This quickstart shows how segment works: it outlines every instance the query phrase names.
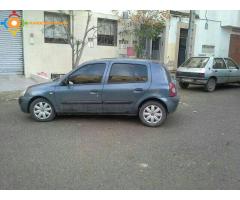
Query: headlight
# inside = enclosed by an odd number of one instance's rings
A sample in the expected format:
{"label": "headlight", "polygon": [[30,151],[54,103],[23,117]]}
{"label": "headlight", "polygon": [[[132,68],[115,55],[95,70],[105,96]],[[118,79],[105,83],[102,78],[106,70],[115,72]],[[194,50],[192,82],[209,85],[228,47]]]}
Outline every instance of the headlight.
{"label": "headlight", "polygon": [[25,90],[21,92],[20,96],[24,96],[27,90],[26,88]]}

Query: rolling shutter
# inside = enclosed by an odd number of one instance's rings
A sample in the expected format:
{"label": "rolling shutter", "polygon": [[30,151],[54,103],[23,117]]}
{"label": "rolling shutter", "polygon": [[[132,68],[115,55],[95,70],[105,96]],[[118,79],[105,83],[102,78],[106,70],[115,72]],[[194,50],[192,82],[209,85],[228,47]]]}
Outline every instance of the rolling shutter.
{"label": "rolling shutter", "polygon": [[[23,43],[22,30],[18,31],[16,35],[17,36],[12,36],[12,35],[9,31],[5,29],[3,25],[0,25],[0,75],[3,74],[23,74],[24,70],[23,57]],[[0,13],[0,22],[3,22],[5,18],[9,18],[8,17],[11,13],[11,11],[1,10]],[[21,11],[17,11],[18,15],[22,16],[22,12]]]}

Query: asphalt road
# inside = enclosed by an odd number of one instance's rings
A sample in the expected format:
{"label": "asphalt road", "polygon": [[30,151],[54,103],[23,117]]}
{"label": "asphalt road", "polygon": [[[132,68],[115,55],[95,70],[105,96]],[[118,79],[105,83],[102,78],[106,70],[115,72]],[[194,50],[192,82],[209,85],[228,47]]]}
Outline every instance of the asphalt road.
{"label": "asphalt road", "polygon": [[0,100],[0,189],[240,189],[240,86],[219,87],[214,93],[207,93],[197,87],[187,90],[180,90],[181,102],[176,112],[169,116],[165,124],[159,128],[152,128],[144,127],[135,117],[96,117],[92,116],[58,117],[54,122],[42,123],[34,122],[29,116],[20,111],[16,100]]}

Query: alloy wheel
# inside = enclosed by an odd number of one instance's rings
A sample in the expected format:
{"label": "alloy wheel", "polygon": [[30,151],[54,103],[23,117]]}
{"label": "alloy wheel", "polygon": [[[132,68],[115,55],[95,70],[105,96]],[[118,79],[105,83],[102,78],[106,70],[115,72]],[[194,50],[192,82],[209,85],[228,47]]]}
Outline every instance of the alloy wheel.
{"label": "alloy wheel", "polygon": [[51,115],[52,111],[52,107],[46,102],[39,102],[35,104],[33,110],[35,116],[39,119],[44,120],[48,119]]}
{"label": "alloy wheel", "polygon": [[143,117],[146,122],[151,124],[155,124],[161,121],[162,117],[162,112],[161,108],[156,105],[150,105],[146,107],[143,111]]}

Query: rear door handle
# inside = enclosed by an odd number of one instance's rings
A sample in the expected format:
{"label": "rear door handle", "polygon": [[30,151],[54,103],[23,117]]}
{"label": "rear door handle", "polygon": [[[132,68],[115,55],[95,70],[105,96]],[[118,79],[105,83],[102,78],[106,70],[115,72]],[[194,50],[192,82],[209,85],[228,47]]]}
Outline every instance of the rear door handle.
{"label": "rear door handle", "polygon": [[143,92],[143,88],[137,88],[133,91],[136,92]]}

